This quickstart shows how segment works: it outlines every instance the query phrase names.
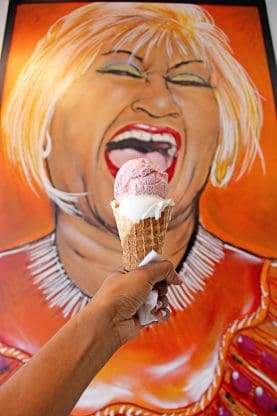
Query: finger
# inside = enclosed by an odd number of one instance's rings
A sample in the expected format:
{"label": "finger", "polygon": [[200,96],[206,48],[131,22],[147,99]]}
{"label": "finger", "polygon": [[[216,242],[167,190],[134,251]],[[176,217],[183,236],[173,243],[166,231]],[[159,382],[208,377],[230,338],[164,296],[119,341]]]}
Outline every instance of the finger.
{"label": "finger", "polygon": [[137,315],[136,314],[133,318],[134,323],[135,331],[137,331],[138,334],[139,332],[142,328],[142,325],[140,323]]}
{"label": "finger", "polygon": [[155,306],[152,311],[154,313],[158,312],[159,310],[167,308],[169,303],[168,298],[165,296],[161,296],[163,297],[158,298],[157,304]]}
{"label": "finger", "polygon": [[146,279],[152,286],[160,281],[165,280],[169,284],[181,284],[182,280],[175,271],[173,266],[171,262],[167,260],[156,262],[152,262],[135,270],[135,271],[139,276],[140,279]]}
{"label": "finger", "polygon": [[170,315],[170,312],[168,308],[164,308],[166,309],[162,309],[155,313],[154,314],[158,321],[161,322],[169,319]]}
{"label": "finger", "polygon": [[168,284],[164,281],[160,282],[159,282],[154,285],[153,289],[158,291],[158,296],[161,297],[166,295],[168,291]]}
{"label": "finger", "polygon": [[122,265],[120,266],[119,266],[112,270],[111,274],[120,273],[124,274],[127,273],[127,269],[126,271]]}
{"label": "finger", "polygon": [[166,282],[169,284],[178,285],[183,284],[183,281],[179,275],[174,268],[173,268],[169,275],[168,277],[167,275]]}

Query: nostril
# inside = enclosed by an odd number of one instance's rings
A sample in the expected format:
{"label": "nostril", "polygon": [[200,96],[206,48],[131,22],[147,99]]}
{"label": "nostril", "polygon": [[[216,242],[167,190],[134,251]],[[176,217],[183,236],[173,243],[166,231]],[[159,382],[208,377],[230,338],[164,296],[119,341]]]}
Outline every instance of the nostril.
{"label": "nostril", "polygon": [[179,113],[175,112],[174,112],[169,115],[173,118],[178,118],[179,117]]}
{"label": "nostril", "polygon": [[139,100],[132,102],[131,106],[132,110],[137,112],[139,111],[143,111],[143,109],[139,104]]}

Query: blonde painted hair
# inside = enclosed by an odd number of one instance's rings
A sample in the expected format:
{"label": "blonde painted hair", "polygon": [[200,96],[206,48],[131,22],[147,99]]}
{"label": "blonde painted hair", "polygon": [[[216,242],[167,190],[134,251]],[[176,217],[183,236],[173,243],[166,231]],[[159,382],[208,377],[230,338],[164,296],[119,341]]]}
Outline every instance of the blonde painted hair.
{"label": "blonde painted hair", "polygon": [[160,45],[165,48],[170,58],[172,54],[172,45],[176,46],[183,56],[192,53],[209,65],[216,79],[215,94],[218,106],[220,122],[219,143],[211,170],[211,181],[214,186],[224,187],[233,176],[240,149],[244,152],[240,175],[250,168],[257,153],[260,153],[259,138],[262,122],[262,109],[260,97],[245,71],[232,55],[225,34],[214,23],[210,15],[199,6],[191,5],[156,3],[122,3],[105,2],[90,4],[79,8],[57,21],[38,44],[29,61],[24,68],[8,101],[3,116],[3,131],[9,157],[17,164],[21,166],[22,172],[32,187],[35,183],[44,189],[50,198],[66,212],[74,212],[74,204],[79,195],[64,192],[53,187],[48,177],[45,167],[45,159],[51,150],[50,144],[45,150],[45,142],[51,143],[48,131],[57,101],[70,86],[73,81],[85,73],[107,42],[114,45],[114,49],[122,49],[127,42],[132,41],[135,45],[133,53],[138,52],[140,48],[146,47],[146,53],[151,53],[151,49]]}

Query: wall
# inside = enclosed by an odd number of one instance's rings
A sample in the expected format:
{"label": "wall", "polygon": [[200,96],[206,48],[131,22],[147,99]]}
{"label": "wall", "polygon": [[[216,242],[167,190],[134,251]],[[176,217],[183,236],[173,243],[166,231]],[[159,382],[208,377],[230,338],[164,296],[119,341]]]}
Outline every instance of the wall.
{"label": "wall", "polygon": [[2,46],[4,35],[6,18],[8,9],[9,0],[1,0],[0,3],[0,57],[1,55]]}

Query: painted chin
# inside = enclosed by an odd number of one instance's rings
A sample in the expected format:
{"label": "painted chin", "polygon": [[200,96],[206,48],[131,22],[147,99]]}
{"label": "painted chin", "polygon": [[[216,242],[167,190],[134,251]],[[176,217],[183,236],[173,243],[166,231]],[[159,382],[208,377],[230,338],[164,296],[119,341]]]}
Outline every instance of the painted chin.
{"label": "painted chin", "polygon": [[174,129],[167,127],[162,128],[143,124],[131,124],[124,127],[115,133],[111,139],[107,144],[105,150],[105,159],[108,170],[114,178],[118,171],[123,164],[129,160],[142,157],[150,160],[158,166],[161,171],[165,171],[168,175],[169,182],[171,181],[174,175],[180,147],[181,143],[181,135]]}

